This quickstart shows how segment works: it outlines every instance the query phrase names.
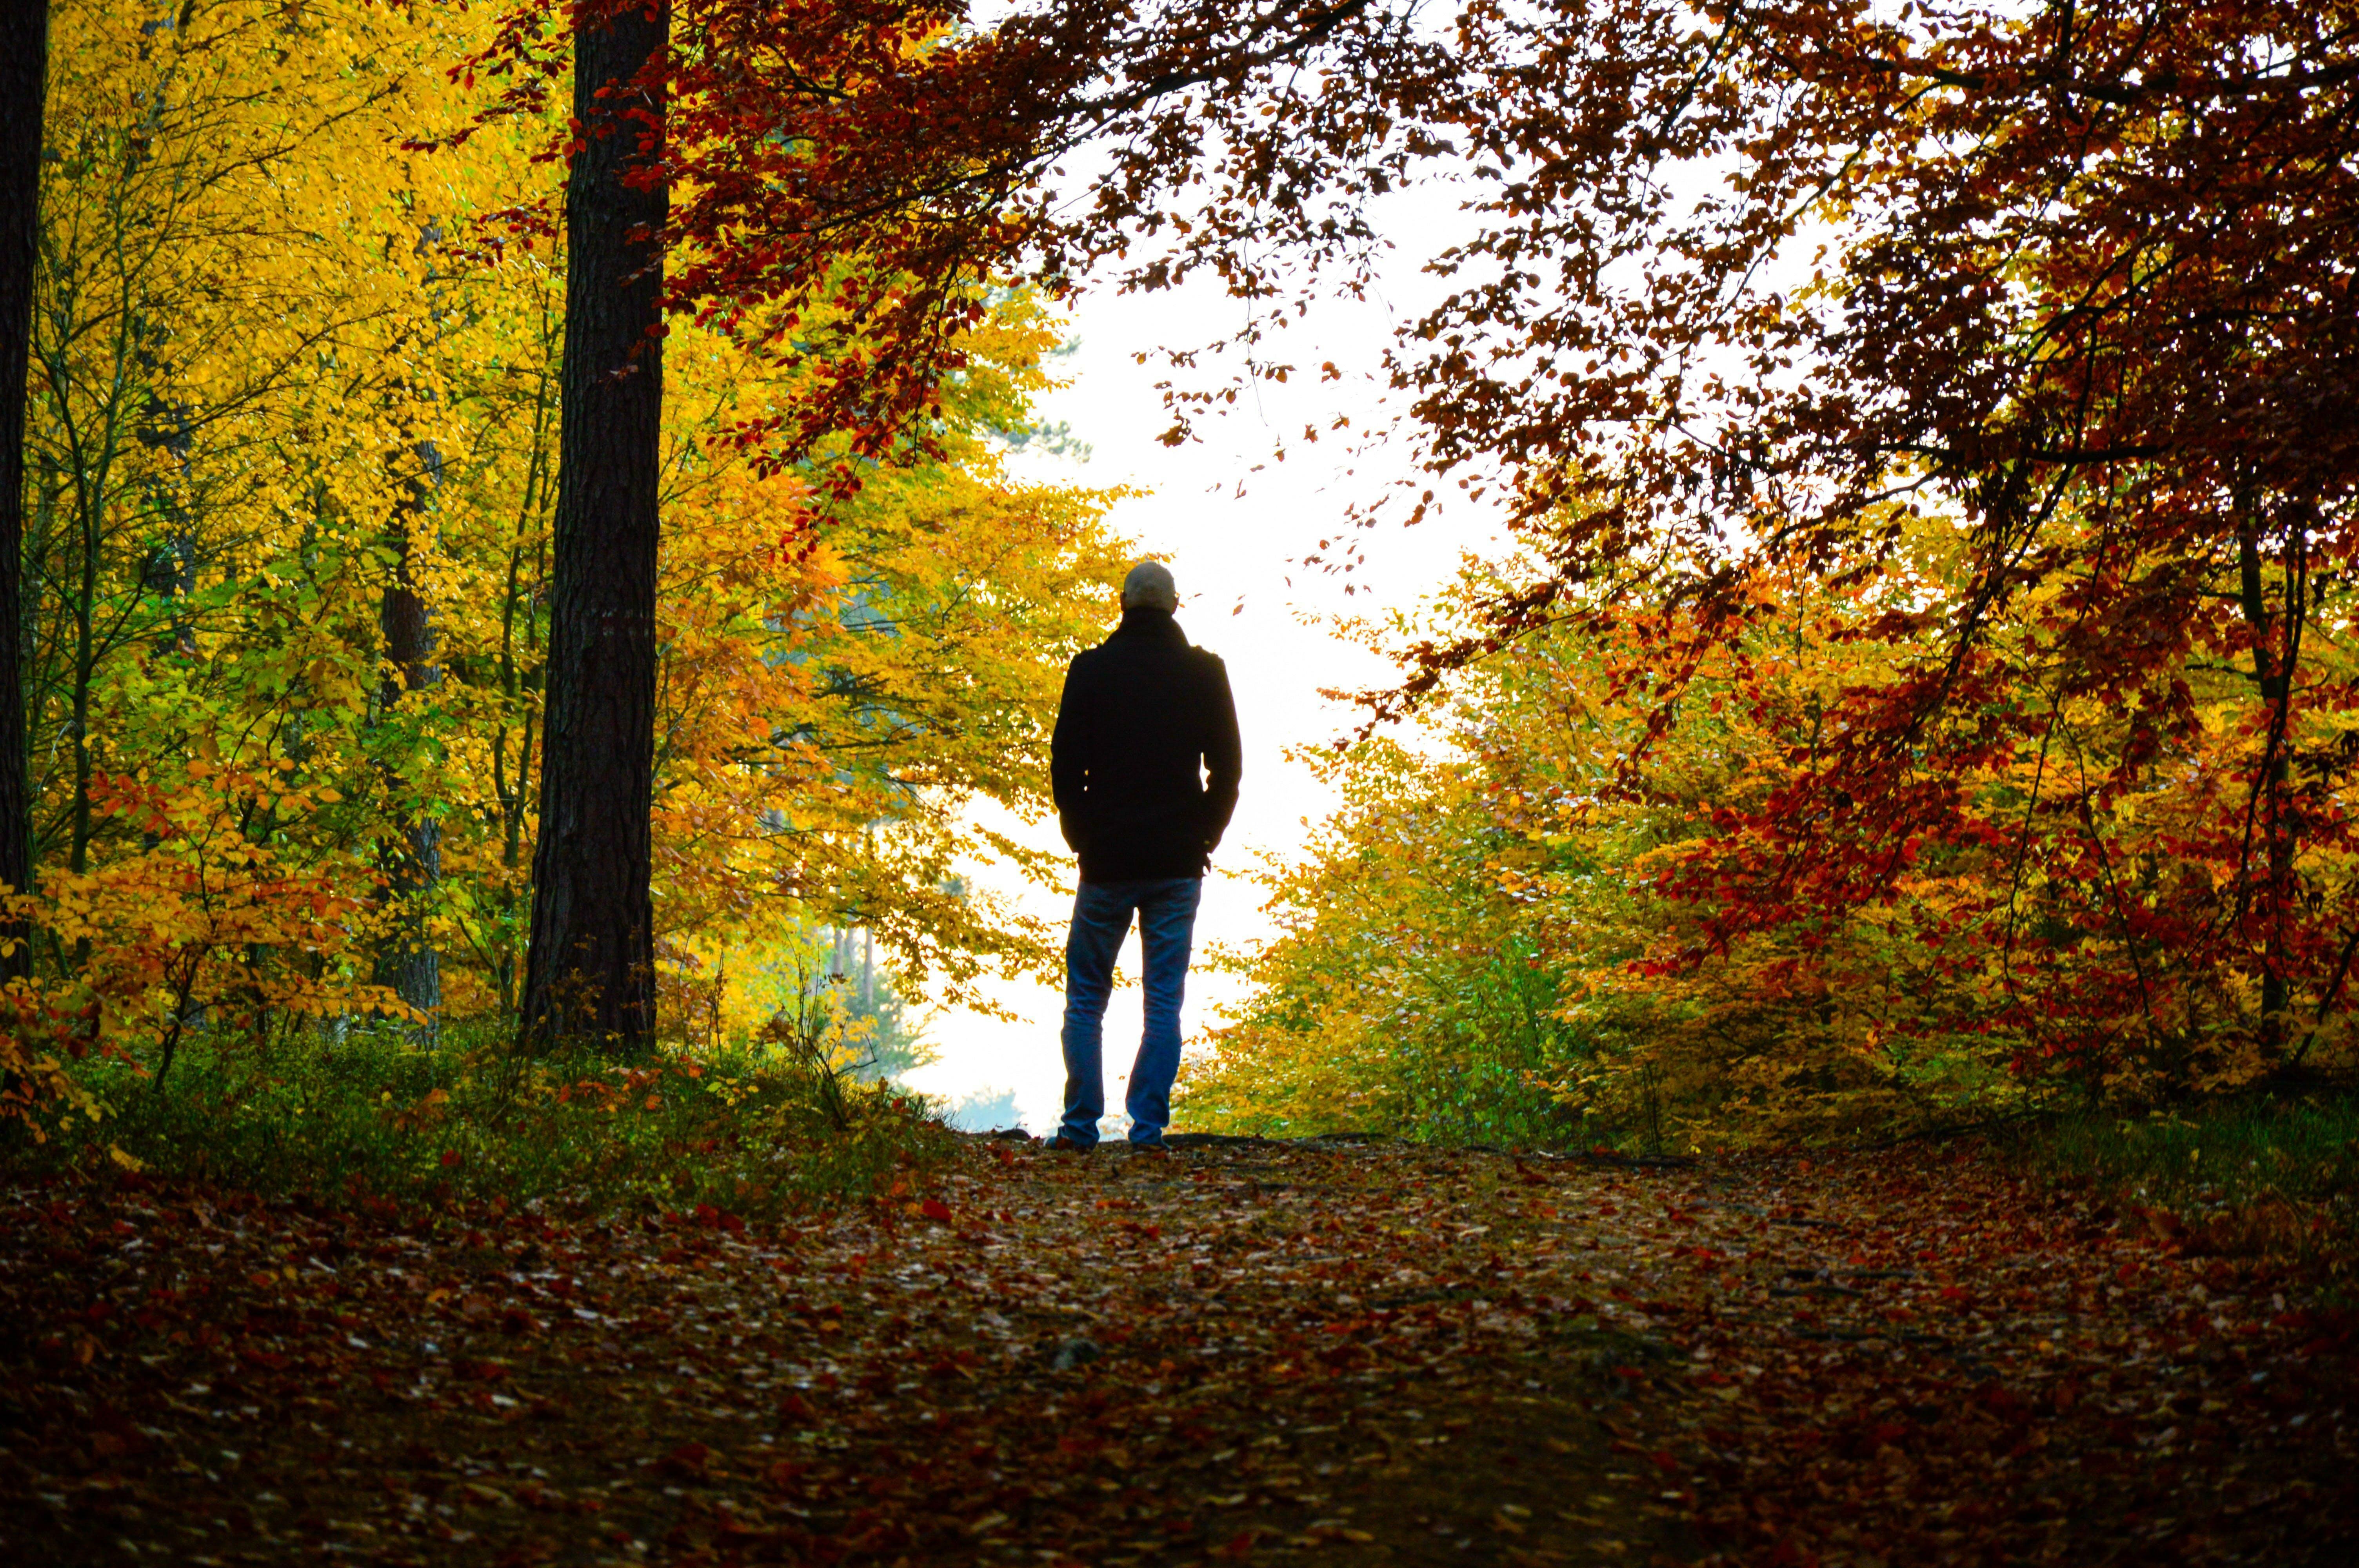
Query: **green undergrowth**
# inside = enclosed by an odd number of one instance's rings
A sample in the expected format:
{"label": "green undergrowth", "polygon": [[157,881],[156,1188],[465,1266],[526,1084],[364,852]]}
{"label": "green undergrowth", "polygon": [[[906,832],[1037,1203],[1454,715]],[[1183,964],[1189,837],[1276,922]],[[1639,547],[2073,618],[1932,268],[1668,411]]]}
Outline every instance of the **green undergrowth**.
{"label": "green undergrowth", "polygon": [[2084,1112],[2025,1128],[2007,1151],[2032,1176],[2060,1186],[2094,1187],[2142,1216],[2162,1237],[2199,1252],[2277,1256],[2306,1261],[2337,1276],[2349,1276],[2359,1247],[2359,1096],[2335,1094],[2301,1097],[2253,1097],[2142,1114]]}
{"label": "green undergrowth", "polygon": [[624,1065],[592,1056],[516,1061],[493,1039],[452,1038],[422,1049],[394,1030],[353,1030],[342,1042],[310,1041],[275,1048],[266,1059],[192,1041],[160,1083],[121,1060],[87,1060],[76,1067],[103,1115],[53,1119],[42,1142],[11,1132],[0,1158],[22,1170],[129,1168],[255,1193],[433,1202],[464,1199],[549,1200],[597,1208],[708,1206],[752,1218],[777,1215],[881,1186],[895,1171],[944,1158],[955,1141],[921,1098],[758,1046],[688,1056],[664,1054]]}
{"label": "green undergrowth", "polygon": [[2256,1098],[2142,1115],[2083,1113],[2048,1123],[2027,1134],[2020,1147],[2036,1168],[2052,1174],[2087,1178],[2168,1205],[2246,1204],[2274,1197],[2309,1203],[2349,1195],[2359,1174],[2359,1098],[2337,1096],[2298,1098]]}

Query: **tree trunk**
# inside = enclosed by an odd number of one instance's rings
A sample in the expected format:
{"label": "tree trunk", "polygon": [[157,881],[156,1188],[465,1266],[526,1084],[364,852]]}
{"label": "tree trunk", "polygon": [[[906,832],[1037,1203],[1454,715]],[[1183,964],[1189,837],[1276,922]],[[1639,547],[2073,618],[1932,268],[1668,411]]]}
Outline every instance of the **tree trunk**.
{"label": "tree trunk", "polygon": [[[31,880],[29,806],[23,701],[22,549],[27,390],[38,237],[38,202],[45,103],[48,32],[48,0],[0,0],[0,882],[15,894],[29,891]],[[0,939],[12,945],[0,960],[0,980],[27,976],[32,968],[28,934],[21,923],[0,921]]]}
{"label": "tree trunk", "polygon": [[659,296],[666,190],[626,184],[625,174],[660,160],[661,96],[629,85],[644,68],[660,69],[668,27],[667,5],[586,0],[577,20],[574,111],[582,139],[569,172],[567,208],[568,286],[538,837],[534,861],[533,914],[520,1030],[528,1045],[584,1039],[626,1054],[646,1044],[655,1025],[650,859],[660,384]]}
{"label": "tree trunk", "polygon": [[[402,696],[439,685],[440,673],[435,662],[437,639],[429,608],[418,588],[419,535],[440,459],[430,441],[418,441],[410,452],[419,466],[391,519],[395,569],[381,600],[380,617],[386,660],[392,667],[383,681],[379,707],[389,716]],[[439,823],[425,811],[412,809],[398,839],[385,846],[389,894],[401,913],[376,965],[378,983],[389,985],[404,1002],[430,1017],[424,1033],[431,1037],[431,1018],[441,1007],[438,955],[427,933],[425,903],[440,877]],[[403,787],[397,777],[387,782],[397,793]]]}
{"label": "tree trunk", "polygon": [[2239,600],[2254,639],[2255,685],[2270,715],[2263,768],[2255,786],[2261,795],[2256,810],[2267,842],[2260,1033],[2260,1044],[2274,1058],[2286,1044],[2291,961],[2286,950],[2288,914],[2295,896],[2295,827],[2288,809],[2292,680],[2299,652],[2300,618],[2306,575],[2306,535],[2299,523],[2289,534],[2284,556],[2286,616],[2282,627],[2268,603],[2262,567],[2260,524],[2256,508],[2246,506],[2239,521]]}

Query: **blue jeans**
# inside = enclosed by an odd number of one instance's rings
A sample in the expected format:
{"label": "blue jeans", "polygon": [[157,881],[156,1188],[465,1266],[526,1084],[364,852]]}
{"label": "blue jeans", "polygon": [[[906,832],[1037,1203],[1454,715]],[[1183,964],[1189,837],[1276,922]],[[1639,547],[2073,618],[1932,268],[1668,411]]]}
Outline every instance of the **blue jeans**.
{"label": "blue jeans", "polygon": [[1083,1148],[1095,1146],[1104,1108],[1103,1028],[1116,958],[1136,912],[1144,953],[1145,1027],[1140,1050],[1129,1077],[1125,1108],[1131,1119],[1130,1140],[1134,1144],[1159,1142],[1169,1119],[1169,1096],[1181,1055],[1180,1011],[1201,878],[1081,883],[1077,893],[1067,950],[1067,999],[1060,1040],[1068,1076],[1060,1132]]}

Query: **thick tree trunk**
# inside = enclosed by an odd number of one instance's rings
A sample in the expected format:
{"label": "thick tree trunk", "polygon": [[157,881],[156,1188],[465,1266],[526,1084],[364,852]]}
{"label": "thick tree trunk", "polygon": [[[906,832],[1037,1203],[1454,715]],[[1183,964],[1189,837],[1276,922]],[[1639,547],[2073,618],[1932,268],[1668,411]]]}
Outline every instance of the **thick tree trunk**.
{"label": "thick tree trunk", "polygon": [[662,55],[669,20],[663,0],[609,10],[604,0],[589,0],[577,25],[574,110],[582,142],[571,165],[567,200],[568,287],[539,824],[521,1032],[527,1044],[586,1039],[627,1054],[647,1042],[655,1026],[650,857],[658,463],[661,374],[658,304],[666,191],[631,187],[625,176],[658,157],[662,100],[625,86]]}
{"label": "thick tree trunk", "polygon": [[[27,389],[38,236],[38,201],[45,103],[48,0],[0,0],[0,881],[15,893],[28,891],[31,881],[29,806],[23,701],[22,551]],[[0,922],[0,939],[14,939],[14,949],[0,958],[0,979],[27,975],[32,962],[27,932],[17,923]]]}
{"label": "thick tree trunk", "polygon": [[[419,441],[409,454],[419,465],[391,520],[396,568],[381,600],[380,621],[388,670],[380,693],[380,707],[389,714],[403,696],[439,685],[440,673],[435,660],[437,639],[429,606],[419,589],[419,534],[440,458],[431,443]],[[426,930],[425,903],[440,876],[439,822],[420,810],[408,819],[399,838],[385,847],[389,895],[399,905],[400,916],[377,963],[377,982],[390,986],[404,1002],[430,1017],[441,1008],[439,958]]]}

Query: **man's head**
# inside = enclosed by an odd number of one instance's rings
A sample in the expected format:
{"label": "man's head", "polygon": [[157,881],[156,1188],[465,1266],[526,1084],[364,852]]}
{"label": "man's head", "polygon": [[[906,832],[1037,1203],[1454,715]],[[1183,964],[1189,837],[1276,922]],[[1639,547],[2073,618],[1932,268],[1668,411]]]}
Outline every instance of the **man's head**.
{"label": "man's head", "polygon": [[1178,599],[1175,580],[1168,568],[1155,560],[1141,560],[1131,568],[1125,579],[1122,591],[1122,606],[1125,611],[1142,608],[1158,610],[1167,613],[1176,612]]}

